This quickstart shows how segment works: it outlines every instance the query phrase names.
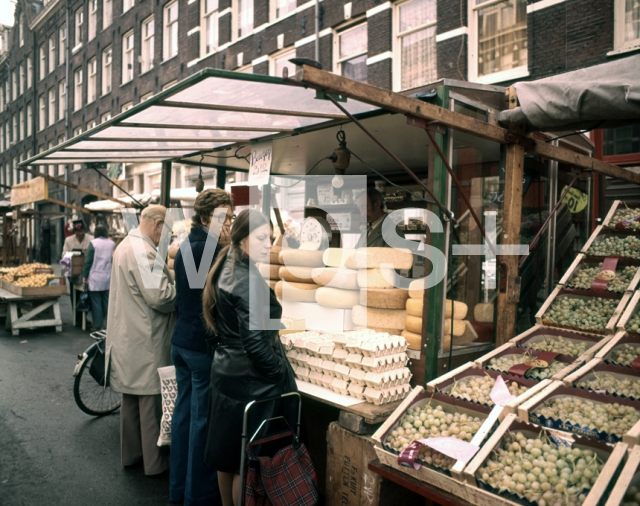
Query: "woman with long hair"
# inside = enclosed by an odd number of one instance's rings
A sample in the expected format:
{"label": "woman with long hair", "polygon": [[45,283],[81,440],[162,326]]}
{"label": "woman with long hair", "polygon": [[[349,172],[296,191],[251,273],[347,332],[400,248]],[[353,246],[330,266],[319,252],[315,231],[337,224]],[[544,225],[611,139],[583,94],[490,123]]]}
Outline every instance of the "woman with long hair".
{"label": "woman with long hair", "polygon": [[[203,296],[203,311],[208,327],[216,332],[218,340],[211,371],[210,406],[207,444],[205,451],[205,461],[218,471],[218,480],[224,506],[230,506],[238,502],[242,421],[245,407],[251,401],[277,396],[296,390],[295,377],[279,339],[278,330],[282,309],[274,294],[257,270],[256,262],[268,262],[271,245],[270,221],[261,212],[246,209],[239,214],[232,227],[229,247],[222,251],[207,278]],[[270,417],[273,406],[256,409],[254,417],[258,420]]]}
{"label": "woman with long hair", "polygon": [[95,238],[90,241],[85,258],[85,264],[83,270],[83,283],[88,286],[89,296],[91,301],[92,323],[91,331],[101,330],[105,327],[104,323],[107,317],[112,265],[112,256],[116,245],[108,236],[107,228],[101,225],[95,226]]}

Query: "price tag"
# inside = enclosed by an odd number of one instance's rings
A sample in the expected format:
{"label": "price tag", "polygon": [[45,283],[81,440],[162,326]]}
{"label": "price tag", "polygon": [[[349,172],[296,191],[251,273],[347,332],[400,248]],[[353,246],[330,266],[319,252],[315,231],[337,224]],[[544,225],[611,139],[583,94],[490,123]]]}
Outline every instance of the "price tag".
{"label": "price tag", "polygon": [[411,467],[417,470],[421,467],[420,463],[416,461],[419,451],[423,446],[427,446],[453,459],[465,463],[469,462],[478,451],[479,447],[473,444],[458,439],[453,437],[437,437],[418,440],[411,443],[406,449],[402,451],[398,457],[398,463],[406,467]]}
{"label": "price tag", "polygon": [[597,275],[590,288],[597,291],[604,291],[609,283],[611,281],[616,278],[615,270],[618,262],[618,258],[606,258],[603,263],[602,269]]}
{"label": "price tag", "polygon": [[[575,188],[570,188],[562,201],[573,214],[581,212],[585,209],[588,203],[588,195]],[[560,194],[562,194],[566,191],[567,186],[565,186]]]}
{"label": "price tag", "polygon": [[252,146],[250,157],[249,179],[248,180],[249,185],[265,185],[269,183],[269,179],[272,160],[272,154],[273,150],[271,141],[266,141],[268,142],[257,143]]}

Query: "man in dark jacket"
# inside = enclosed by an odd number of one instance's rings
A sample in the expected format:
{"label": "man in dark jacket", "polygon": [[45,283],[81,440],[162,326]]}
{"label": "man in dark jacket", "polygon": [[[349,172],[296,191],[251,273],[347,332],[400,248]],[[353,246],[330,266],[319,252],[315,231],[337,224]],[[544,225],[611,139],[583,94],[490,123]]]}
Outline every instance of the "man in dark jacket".
{"label": "man in dark jacket", "polygon": [[177,292],[176,303],[177,322],[172,337],[172,358],[175,366],[178,385],[178,395],[173,413],[170,482],[170,500],[174,502],[184,501],[184,505],[221,504],[218,487],[216,471],[204,463],[209,388],[212,359],[206,339],[212,337],[204,323],[202,308],[202,294],[206,277],[219,252],[228,242],[230,226],[233,220],[231,195],[223,190],[209,189],[200,193],[194,205],[195,214],[189,236],[182,244],[175,258],[174,267]]}

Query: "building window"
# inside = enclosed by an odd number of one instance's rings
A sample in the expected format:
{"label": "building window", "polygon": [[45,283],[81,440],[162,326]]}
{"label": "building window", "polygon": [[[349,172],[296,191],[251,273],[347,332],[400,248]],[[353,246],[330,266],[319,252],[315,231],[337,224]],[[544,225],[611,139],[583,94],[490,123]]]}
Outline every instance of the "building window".
{"label": "building window", "polygon": [[636,153],[640,153],[640,125],[629,126],[605,129],[603,131],[603,156],[627,155]]}
{"label": "building window", "polygon": [[112,48],[108,47],[103,51],[102,56],[102,95],[108,94],[111,90],[112,82]]}
{"label": "building window", "polygon": [[164,29],[163,60],[167,60],[177,55],[178,51],[178,2],[176,1],[164,7]]}
{"label": "building window", "polygon": [[[53,176],[55,174],[55,170],[56,166],[54,165],[49,165],[48,168],[48,173]],[[48,144],[48,149],[50,150],[54,148],[55,147],[55,143],[52,139]]]}
{"label": "building window", "polygon": [[45,47],[43,43],[39,48],[40,65],[39,66],[39,78],[40,80],[44,79],[46,72],[46,60]]}
{"label": "building window", "polygon": [[134,51],[134,34],[132,30],[123,36],[123,41],[122,46],[123,50],[122,59],[122,84],[128,83],[133,79]]}
{"label": "building window", "polygon": [[141,103],[147,100],[153,96],[153,92],[149,92],[141,96],[140,101]]}
{"label": "building window", "polygon": [[12,116],[13,128],[13,143],[17,143],[20,139],[18,129],[18,121],[17,114],[13,114]]}
{"label": "building window", "polygon": [[67,28],[66,24],[60,28],[59,35],[60,41],[59,48],[59,52],[58,56],[59,64],[60,65],[64,64],[66,60],[67,42]]}
{"label": "building window", "polygon": [[93,102],[97,97],[97,60],[94,56],[94,58],[88,61],[88,88],[87,103]]}
{"label": "building window", "polygon": [[48,65],[48,72],[50,73],[54,71],[56,62],[55,56],[56,44],[56,36],[54,35],[49,38],[48,49],[49,64]]}
{"label": "building window", "polygon": [[239,38],[247,35],[251,33],[253,29],[254,7],[253,0],[237,0],[237,14],[236,18],[237,22],[237,37]]}
{"label": "building window", "polygon": [[[64,175],[65,173],[65,165],[58,165],[58,175]],[[66,139],[65,135],[62,135],[58,137],[57,141],[58,145],[62,144]]]}
{"label": "building window", "polygon": [[419,86],[433,81],[437,78],[436,31],[436,0],[414,0],[401,4],[398,8],[398,42],[399,56],[397,60],[399,80],[395,85],[400,89],[407,89]]}
{"label": "building window", "polygon": [[282,77],[284,67],[288,68],[290,77],[295,74],[295,65],[288,61],[290,59],[295,57],[295,49],[293,50],[289,50],[273,56],[270,63],[270,75],[278,77]]}
{"label": "building window", "polygon": [[82,44],[84,37],[83,29],[84,29],[83,25],[84,21],[84,10],[85,9],[81,8],[76,11],[75,16],[75,47],[76,47]]}
{"label": "building window", "polygon": [[66,116],[67,103],[66,96],[66,79],[62,79],[58,84],[59,96],[59,117],[62,121]]}
{"label": "building window", "polygon": [[19,111],[19,136],[24,138],[25,132],[25,118],[24,109],[21,108]]}
{"label": "building window", "polygon": [[168,82],[162,86],[162,91],[164,91],[170,88],[177,83],[177,80],[173,80],[169,82]]}
{"label": "building window", "polygon": [[33,64],[31,56],[27,56],[27,89],[30,89],[33,83]]}
{"label": "building window", "polygon": [[17,99],[18,95],[18,76],[17,69],[12,72],[12,100],[14,101]]}
{"label": "building window", "polygon": [[527,0],[504,0],[489,2],[485,0],[473,0],[472,6],[472,29],[470,77],[477,78],[522,67],[526,72],[527,64]]}
{"label": "building window", "polygon": [[337,65],[336,72],[345,77],[362,82],[367,82],[367,62],[366,64],[368,46],[367,27],[367,23],[363,23],[338,33],[336,38],[337,50]]}
{"label": "building window", "polygon": [[204,30],[204,35],[202,41],[201,55],[203,56],[212,53],[217,49],[218,43],[218,0],[204,0],[201,2],[202,8],[202,25],[201,30]]}
{"label": "building window", "polygon": [[39,97],[39,131],[41,131],[45,128],[46,124],[46,113],[45,115],[46,110],[45,97],[42,93]]}
{"label": "building window", "polygon": [[26,124],[27,129],[26,134],[27,136],[31,136],[33,132],[33,110],[32,105],[30,102],[27,106],[27,126]]}
{"label": "building window", "polygon": [[101,116],[101,123],[103,123],[111,119],[111,113],[106,113]]}
{"label": "building window", "polygon": [[271,19],[276,20],[281,18],[288,14],[292,13],[296,10],[297,4],[296,0],[273,0],[270,2],[272,7],[272,12]]}
{"label": "building window", "polygon": [[615,0],[615,7],[614,18],[615,22],[614,29],[614,41],[615,49],[622,49],[640,45],[640,2],[637,0]]}
{"label": "building window", "polygon": [[87,126],[87,130],[89,130],[97,126],[97,124],[96,120],[92,120],[88,122]]}
{"label": "building window", "polygon": [[96,36],[97,28],[97,20],[98,0],[89,0],[88,38],[88,40],[92,40]]}
{"label": "building window", "polygon": [[153,68],[154,50],[154,19],[152,17],[142,22],[142,41],[141,64],[141,74]]}
{"label": "building window", "polygon": [[49,125],[55,124],[56,120],[56,114],[57,110],[56,103],[56,91],[55,87],[51,87],[48,92],[49,96]]}
{"label": "building window", "polygon": [[103,29],[104,29],[110,25],[112,21],[112,9],[113,1],[111,0],[103,0]]}
{"label": "building window", "polygon": [[19,17],[18,32],[19,30],[19,45],[20,47],[24,46],[24,33],[25,31],[24,26],[25,22],[24,13],[21,13]]}
{"label": "building window", "polygon": [[24,92],[25,88],[25,65],[21,64],[19,67],[19,91],[21,95]]}
{"label": "building window", "polygon": [[121,109],[121,112],[124,112],[132,108],[133,106],[133,102],[128,102],[123,105]]}
{"label": "building window", "polygon": [[129,10],[133,7],[134,3],[134,0],[123,0],[123,13],[127,12]]}
{"label": "building window", "polygon": [[79,110],[82,106],[82,98],[83,76],[83,71],[81,67],[74,72],[74,111]]}

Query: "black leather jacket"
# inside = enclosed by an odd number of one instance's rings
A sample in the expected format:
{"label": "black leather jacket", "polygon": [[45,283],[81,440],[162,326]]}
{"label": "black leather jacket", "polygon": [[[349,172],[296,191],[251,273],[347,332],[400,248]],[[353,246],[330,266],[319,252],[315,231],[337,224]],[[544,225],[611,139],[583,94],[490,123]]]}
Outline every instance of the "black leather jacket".
{"label": "black leather jacket", "polygon": [[[255,264],[242,252],[232,247],[215,283],[217,317],[216,322],[219,344],[215,351],[211,376],[211,385],[228,397],[247,402],[261,397],[279,395],[286,392],[296,390],[294,374],[285,355],[278,333],[279,323],[282,313],[282,309],[274,293],[261,276]],[[278,325],[269,324],[269,319],[278,320]]]}

